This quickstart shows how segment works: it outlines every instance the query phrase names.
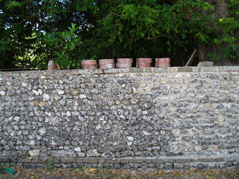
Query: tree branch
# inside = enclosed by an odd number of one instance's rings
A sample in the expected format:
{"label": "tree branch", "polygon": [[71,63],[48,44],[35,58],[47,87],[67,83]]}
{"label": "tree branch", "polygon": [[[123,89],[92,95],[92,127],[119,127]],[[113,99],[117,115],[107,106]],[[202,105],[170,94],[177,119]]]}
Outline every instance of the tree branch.
{"label": "tree branch", "polygon": [[144,39],[148,40],[153,40],[159,38],[161,35],[160,34],[154,37],[148,37]]}

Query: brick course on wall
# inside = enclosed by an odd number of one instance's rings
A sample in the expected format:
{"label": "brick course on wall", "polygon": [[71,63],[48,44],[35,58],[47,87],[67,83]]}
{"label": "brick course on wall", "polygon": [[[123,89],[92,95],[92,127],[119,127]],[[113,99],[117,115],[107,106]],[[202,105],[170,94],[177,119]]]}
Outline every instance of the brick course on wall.
{"label": "brick course on wall", "polygon": [[20,164],[34,166],[43,166],[53,159],[55,167],[75,167],[81,164],[89,167],[138,168],[156,168],[169,170],[174,169],[188,169],[192,167],[197,169],[238,167],[239,149],[239,126],[238,122],[239,114],[239,67],[183,67],[161,68],[135,68],[98,70],[59,70],[16,72],[0,72],[0,162],[11,164]]}

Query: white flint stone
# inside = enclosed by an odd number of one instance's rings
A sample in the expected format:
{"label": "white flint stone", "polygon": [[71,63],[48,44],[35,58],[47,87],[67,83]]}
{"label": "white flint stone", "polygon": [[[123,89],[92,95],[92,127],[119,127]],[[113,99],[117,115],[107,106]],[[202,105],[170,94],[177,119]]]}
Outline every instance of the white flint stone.
{"label": "white flint stone", "polygon": [[60,95],[64,94],[65,92],[63,90],[59,90],[56,92]]}
{"label": "white flint stone", "polygon": [[38,89],[39,96],[40,95],[44,94],[42,93],[44,92],[40,89]]}
{"label": "white flint stone", "polygon": [[5,92],[4,91],[0,91],[0,95],[3,96],[5,95]]}
{"label": "white flint stone", "polygon": [[68,110],[66,114],[69,118],[71,116],[71,112],[69,111]]}
{"label": "white flint stone", "polygon": [[133,141],[134,139],[135,138],[131,136],[127,136],[127,138],[129,141]]}
{"label": "white flint stone", "polygon": [[31,91],[36,95],[39,95],[38,91],[34,90]]}
{"label": "white flint stone", "polygon": [[29,145],[34,146],[35,144],[35,140],[30,140],[29,143]]}
{"label": "white flint stone", "polygon": [[22,86],[26,88],[28,85],[29,84],[25,82],[21,84],[23,85]]}
{"label": "white flint stone", "polygon": [[97,130],[101,129],[101,125],[99,123],[96,127]]}
{"label": "white flint stone", "polygon": [[95,148],[94,150],[90,150],[87,152],[87,156],[90,157],[97,157],[101,155],[97,152],[97,150]]}
{"label": "white flint stone", "polygon": [[50,98],[51,97],[47,94],[43,94],[43,101],[48,101]]}
{"label": "white flint stone", "polygon": [[41,76],[38,78],[43,79],[45,79],[47,77],[43,75],[39,75]]}
{"label": "white flint stone", "polygon": [[41,136],[45,134],[46,133],[46,129],[44,128],[40,128],[38,132],[39,132],[39,136],[40,134]]}
{"label": "white flint stone", "polygon": [[86,97],[86,95],[82,94],[79,96],[81,99],[85,99]]}
{"label": "white flint stone", "polygon": [[153,135],[149,132],[145,131],[143,131],[143,134],[147,136]]}
{"label": "white flint stone", "polygon": [[132,142],[127,142],[127,145],[130,146],[132,145]]}
{"label": "white flint stone", "polygon": [[19,121],[21,119],[19,118],[21,117],[18,116],[14,117],[15,122],[16,121]]}
{"label": "white flint stone", "polygon": [[40,150],[30,150],[29,152],[30,156],[35,157],[39,156],[40,154]]}
{"label": "white flint stone", "polygon": [[81,148],[79,147],[75,148],[74,147],[74,151],[79,152],[81,152]]}

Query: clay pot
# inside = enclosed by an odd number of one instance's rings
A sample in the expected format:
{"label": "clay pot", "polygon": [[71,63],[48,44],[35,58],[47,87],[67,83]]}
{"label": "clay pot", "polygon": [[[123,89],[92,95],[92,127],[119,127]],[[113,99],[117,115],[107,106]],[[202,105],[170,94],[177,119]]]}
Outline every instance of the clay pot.
{"label": "clay pot", "polygon": [[99,61],[99,65],[100,69],[110,69],[115,67],[114,63],[114,59],[100,59]]}
{"label": "clay pot", "polygon": [[97,64],[96,60],[82,60],[81,62],[82,66],[82,69],[85,69],[83,70],[88,69],[97,69]]}
{"label": "clay pot", "polygon": [[118,57],[116,66],[119,68],[131,68],[132,67],[133,59],[131,58],[119,58]]}
{"label": "clay pot", "polygon": [[170,62],[170,58],[156,58],[156,67],[161,68],[167,67],[171,67]]}
{"label": "clay pot", "polygon": [[137,58],[137,62],[136,66],[140,68],[151,67],[152,59],[153,58]]}

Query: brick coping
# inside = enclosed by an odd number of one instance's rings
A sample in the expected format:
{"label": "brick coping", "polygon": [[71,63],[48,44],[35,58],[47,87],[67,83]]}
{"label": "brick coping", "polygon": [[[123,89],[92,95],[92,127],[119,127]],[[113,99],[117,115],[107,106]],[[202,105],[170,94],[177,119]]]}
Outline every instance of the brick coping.
{"label": "brick coping", "polygon": [[120,68],[106,69],[86,70],[79,69],[65,70],[53,70],[33,71],[9,71],[11,72],[0,71],[0,77],[23,77],[32,76],[30,77],[38,76],[41,78],[46,78],[46,76],[51,76],[68,75],[72,75],[93,74],[108,74],[129,73],[175,73],[192,72],[196,73],[211,72],[239,72],[239,66],[214,66],[212,67],[178,67],[158,68],[153,67],[147,68]]}

